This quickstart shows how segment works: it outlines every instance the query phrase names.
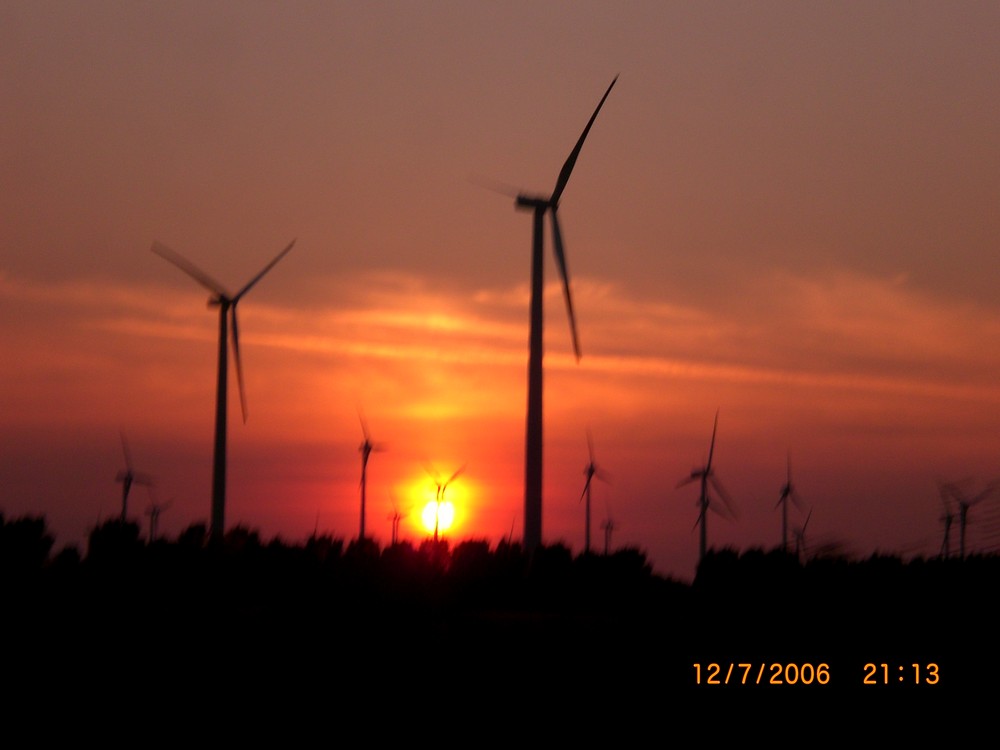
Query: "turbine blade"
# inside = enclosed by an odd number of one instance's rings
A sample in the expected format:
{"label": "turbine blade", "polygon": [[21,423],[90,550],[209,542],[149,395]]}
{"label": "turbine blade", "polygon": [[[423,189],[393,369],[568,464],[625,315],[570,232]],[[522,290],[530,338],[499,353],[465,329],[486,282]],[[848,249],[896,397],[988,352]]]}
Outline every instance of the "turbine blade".
{"label": "turbine blade", "polygon": [[234,302],[231,307],[231,330],[233,351],[242,413],[244,424],[247,420],[248,414],[244,386],[243,376],[238,339],[238,327],[236,311],[236,303]]}
{"label": "turbine blade", "polygon": [[467,465],[464,465],[457,470],[451,476],[444,484],[445,488],[464,471]]}
{"label": "turbine blade", "polygon": [[550,203],[553,209],[558,205],[559,200],[571,174],[584,142],[598,114],[618,78],[617,74],[601,99],[577,142],[563,166],[558,177],[555,188],[550,199]]}
{"label": "turbine blade", "polygon": [[794,488],[790,490],[790,498],[792,499],[793,503],[800,511],[804,509],[802,501],[797,492]]}
{"label": "turbine blade", "polygon": [[157,241],[154,241],[151,248],[153,252],[179,268],[215,294],[225,298],[229,298],[229,294],[221,284],[213,279],[181,255]]}
{"label": "turbine blade", "polygon": [[473,173],[468,176],[469,181],[479,186],[497,193],[508,196],[515,199],[522,191],[508,184],[492,178],[478,174]]}
{"label": "turbine blade", "polygon": [[233,300],[235,302],[247,292],[272,268],[290,251],[295,244],[296,239],[293,239],[289,245],[285,248],[252,279],[237,293]]}
{"label": "turbine blade", "polygon": [[588,473],[587,479],[584,487],[578,502],[583,500],[590,486],[592,477],[593,475]]}
{"label": "turbine blade", "polygon": [[733,518],[737,518],[738,516],[735,506],[729,494],[714,475],[710,475],[709,480],[722,501]]}
{"label": "turbine blade", "polygon": [[714,423],[709,455],[705,470],[706,474],[710,472],[714,450],[714,445],[716,436],[719,412],[718,409]]}
{"label": "turbine blade", "polygon": [[693,482],[700,477],[696,475],[692,475],[681,480],[675,485],[675,489],[678,489],[684,486]]}
{"label": "turbine blade", "polygon": [[370,444],[370,435],[365,417],[360,408],[359,407],[358,412],[359,418],[366,444]]}
{"label": "turbine blade", "polygon": [[440,476],[436,468],[427,460],[423,460],[422,463],[427,474],[434,480],[435,484],[440,485]]}
{"label": "turbine blade", "polygon": [[563,283],[563,289],[571,331],[574,352],[577,360],[581,359],[581,354],[579,346],[575,316],[572,301],[568,272],[560,230],[555,205],[551,209],[551,214],[555,255]]}

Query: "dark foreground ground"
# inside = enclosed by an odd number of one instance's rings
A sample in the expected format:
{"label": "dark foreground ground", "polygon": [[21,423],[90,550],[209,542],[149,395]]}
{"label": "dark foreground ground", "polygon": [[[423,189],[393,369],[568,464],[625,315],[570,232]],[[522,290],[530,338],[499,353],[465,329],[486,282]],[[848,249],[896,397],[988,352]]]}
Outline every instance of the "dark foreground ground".
{"label": "dark foreground ground", "polygon": [[498,718],[506,712],[597,716],[615,706],[617,716],[658,716],[684,698],[722,706],[754,700],[775,709],[805,700],[819,706],[910,704],[916,709],[947,697],[996,694],[1000,674],[996,606],[1000,568],[998,557],[904,562],[894,558],[812,560],[806,564],[780,552],[712,553],[692,585],[654,576],[640,551],[573,558],[564,547],[548,547],[528,556],[519,547],[468,542],[452,548],[348,546],[324,537],[299,546],[260,542],[252,533],[213,547],[200,539],[148,545],[127,539],[93,541],[86,557],[65,555],[36,564],[4,553],[2,631],[4,684],[26,703],[66,703],[88,693],[108,707],[170,705],[213,714],[220,699],[242,707],[289,702],[323,706],[343,717],[360,707],[426,704],[430,711],[461,705]]}

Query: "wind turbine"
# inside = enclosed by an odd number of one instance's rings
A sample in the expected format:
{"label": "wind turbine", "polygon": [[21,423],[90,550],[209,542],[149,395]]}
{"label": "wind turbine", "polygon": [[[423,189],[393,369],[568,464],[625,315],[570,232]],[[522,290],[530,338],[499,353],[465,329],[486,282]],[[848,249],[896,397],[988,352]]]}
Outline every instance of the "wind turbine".
{"label": "wind turbine", "polygon": [[962,493],[957,484],[952,483],[947,486],[959,507],[960,559],[965,559],[966,546],[965,545],[965,536],[968,511],[970,507],[986,499],[995,491],[997,483],[993,481],[982,491],[970,499]]}
{"label": "wind turbine", "polygon": [[124,524],[127,520],[127,504],[130,491],[133,484],[150,487],[152,486],[152,479],[147,475],[143,473],[136,473],[133,469],[130,453],[124,433],[120,432],[122,445],[126,468],[118,473],[116,481],[122,483],[123,487],[122,501],[121,522]]}
{"label": "wind turbine", "polygon": [[589,461],[584,470],[586,480],[584,488],[579,501],[586,500],[585,543],[584,553],[590,553],[591,529],[591,488],[592,480],[595,476],[603,481],[607,481],[606,474],[595,464],[592,438],[589,431],[587,432]]}
{"label": "wind turbine", "polygon": [[364,442],[358,447],[362,457],[362,467],[360,484],[361,498],[360,525],[359,539],[365,539],[366,488],[367,482],[366,477],[367,465],[371,452],[379,452],[383,450],[382,446],[371,443],[370,434],[364,417],[359,414],[364,437]]}
{"label": "wind turbine", "polygon": [[602,526],[603,531],[604,529],[604,554],[606,558],[610,553],[612,532],[616,526],[610,514],[610,508],[606,502],[607,517]]}
{"label": "wind turbine", "polygon": [[149,543],[152,544],[156,537],[158,521],[160,514],[170,508],[172,500],[162,504],[157,502],[152,495],[152,490],[150,490],[151,497],[151,501],[146,511],[146,515],[150,517],[149,538]]}
{"label": "wind turbine", "polygon": [[943,523],[944,531],[940,556],[941,558],[946,559],[950,557],[950,532],[955,516],[948,501],[948,496],[950,492],[950,486],[945,484],[939,484],[939,490],[942,503],[944,507],[944,513],[940,519]]}
{"label": "wind turbine", "polygon": [[532,551],[542,543],[542,518],[543,432],[542,424],[543,380],[543,289],[544,283],[543,240],[544,218],[547,212],[551,212],[554,253],[562,279],[572,338],[574,352],[579,362],[580,353],[566,261],[557,215],[558,204],[574,167],[584,142],[599,112],[616,81],[617,75],[601,99],[559,174],[553,192],[547,196],[517,194],[515,208],[533,211],[528,386],[526,441],[524,543],[527,550]]}
{"label": "wind turbine", "polygon": [[606,557],[610,554],[610,550],[612,533],[615,527],[614,521],[610,517],[601,525],[605,533],[604,536],[605,543],[604,544],[604,554]]}
{"label": "wind turbine", "polygon": [[782,551],[787,553],[788,549],[787,529],[788,501],[791,500],[801,509],[801,503],[795,491],[791,481],[790,454],[789,455],[787,465],[787,477],[786,482],[782,488],[779,498],[775,508],[781,506],[782,510]]}
{"label": "wind turbine", "polygon": [[224,531],[226,480],[226,452],[228,356],[228,328],[231,322],[232,345],[244,424],[247,418],[247,409],[238,342],[237,305],[241,298],[279,261],[290,251],[295,244],[295,239],[233,296],[223,286],[176,252],[156,241],[152,245],[152,251],[179,268],[212,293],[208,305],[219,307],[219,329],[215,432],[210,533],[213,538],[220,539]]}
{"label": "wind turbine", "polygon": [[407,515],[403,513],[398,509],[394,500],[392,501],[393,511],[387,518],[392,521],[391,540],[391,545],[396,546],[398,542],[398,533],[400,521]]}
{"label": "wind turbine", "polygon": [[440,508],[445,498],[445,493],[448,487],[464,470],[464,465],[457,470],[446,480],[442,481],[439,474],[431,468],[427,468],[436,486],[435,511],[434,541],[437,542],[439,537]]}
{"label": "wind turbine", "polygon": [[693,469],[689,476],[681,480],[675,487],[679,488],[695,481],[700,481],[700,496],[697,504],[700,509],[698,518],[695,525],[700,527],[699,563],[705,558],[707,542],[707,532],[706,528],[707,512],[709,508],[724,516],[726,515],[716,504],[711,502],[708,487],[710,482],[725,505],[731,516],[735,515],[732,504],[727,493],[715,477],[712,468],[712,461],[718,421],[718,412],[717,410],[707,462],[704,467]]}

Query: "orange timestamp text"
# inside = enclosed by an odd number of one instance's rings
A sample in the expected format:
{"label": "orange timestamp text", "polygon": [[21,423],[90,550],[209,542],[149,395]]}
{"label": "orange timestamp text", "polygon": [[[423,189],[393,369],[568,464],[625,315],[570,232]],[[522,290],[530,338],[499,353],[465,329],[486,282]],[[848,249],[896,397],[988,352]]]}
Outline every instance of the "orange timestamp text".
{"label": "orange timestamp text", "polygon": [[733,663],[693,663],[695,685],[827,685],[830,681],[830,666],[826,663],[815,664],[809,663]]}

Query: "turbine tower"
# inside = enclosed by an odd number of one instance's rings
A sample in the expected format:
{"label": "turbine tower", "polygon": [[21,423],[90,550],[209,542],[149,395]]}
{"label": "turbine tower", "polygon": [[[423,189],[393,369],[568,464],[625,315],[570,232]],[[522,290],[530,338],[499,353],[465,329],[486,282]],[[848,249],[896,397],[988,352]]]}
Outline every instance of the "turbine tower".
{"label": "turbine tower", "polygon": [[695,525],[700,527],[699,563],[704,560],[707,546],[707,512],[710,508],[721,515],[726,516],[725,512],[720,509],[716,503],[711,502],[708,486],[710,482],[731,516],[735,516],[732,503],[727,493],[715,477],[712,468],[712,461],[718,421],[718,412],[717,410],[707,462],[704,467],[693,469],[689,476],[681,480],[675,487],[679,488],[695,481],[700,481],[700,494],[697,504],[699,508],[699,515]]}
{"label": "turbine tower", "polygon": [[517,195],[515,205],[519,209],[532,210],[533,216],[528,384],[526,438],[524,542],[527,551],[532,551],[542,543],[542,528],[543,428],[542,424],[543,380],[543,295],[544,277],[543,234],[545,213],[551,213],[554,253],[561,276],[571,331],[574,352],[579,362],[580,352],[570,289],[568,270],[557,215],[558,204],[574,167],[584,142],[599,112],[616,81],[617,75],[607,89],[558,175],[554,190],[549,196]]}
{"label": "turbine tower", "polygon": [[208,305],[219,307],[219,328],[214,450],[210,534],[213,539],[220,539],[224,533],[225,511],[226,477],[228,350],[229,328],[231,323],[232,343],[243,421],[247,420],[247,409],[238,342],[237,305],[241,298],[277,263],[290,251],[295,244],[295,239],[286,247],[240,290],[234,295],[227,292],[223,286],[176,252],[156,241],[152,245],[152,251],[179,268],[212,293]]}
{"label": "turbine tower", "polygon": [[129,448],[124,433],[120,433],[126,468],[118,473],[116,481],[122,483],[123,487],[122,500],[122,507],[120,521],[124,524],[127,520],[127,504],[131,488],[133,484],[150,487],[152,486],[152,480],[148,475],[141,473],[136,473],[133,468]]}

